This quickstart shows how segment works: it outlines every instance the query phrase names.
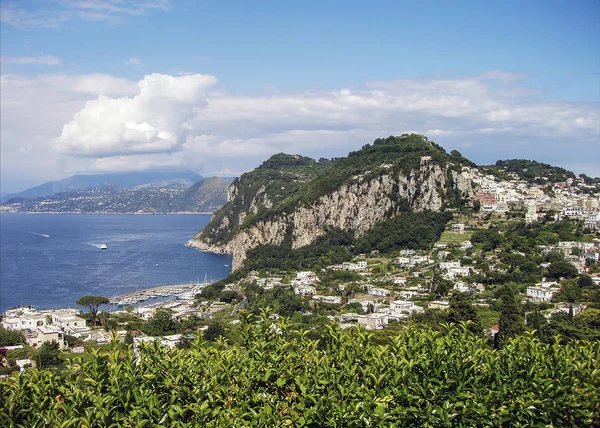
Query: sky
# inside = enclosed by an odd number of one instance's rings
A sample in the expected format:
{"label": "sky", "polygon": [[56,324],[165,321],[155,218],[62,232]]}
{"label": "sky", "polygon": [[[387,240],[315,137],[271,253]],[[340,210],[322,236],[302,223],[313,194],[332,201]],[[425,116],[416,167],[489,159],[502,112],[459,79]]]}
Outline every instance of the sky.
{"label": "sky", "polygon": [[410,132],[421,133],[449,150],[455,149],[479,164],[490,164],[499,159],[520,158],[537,160],[593,176],[600,176],[600,0],[482,2],[478,1],[307,1],[73,0],[3,0],[0,6],[0,143],[0,191],[13,192],[77,173],[189,168],[205,176],[234,176],[254,168],[271,155],[283,151],[317,158],[342,156],[378,138]]}

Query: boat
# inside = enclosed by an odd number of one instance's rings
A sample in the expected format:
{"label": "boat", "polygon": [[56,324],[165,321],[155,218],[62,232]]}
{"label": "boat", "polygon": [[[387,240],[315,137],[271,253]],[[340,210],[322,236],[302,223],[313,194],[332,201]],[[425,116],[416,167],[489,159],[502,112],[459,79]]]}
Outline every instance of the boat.
{"label": "boat", "polygon": [[104,243],[103,243],[99,245],[99,247],[101,250],[105,250],[107,249],[107,245]]}

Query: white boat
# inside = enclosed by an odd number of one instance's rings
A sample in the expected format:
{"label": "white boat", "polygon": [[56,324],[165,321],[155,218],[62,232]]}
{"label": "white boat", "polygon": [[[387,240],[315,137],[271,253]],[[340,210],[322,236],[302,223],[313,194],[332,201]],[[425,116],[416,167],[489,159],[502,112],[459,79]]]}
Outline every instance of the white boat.
{"label": "white boat", "polygon": [[103,243],[99,245],[99,247],[101,250],[105,250],[107,249],[107,245],[104,243]]}

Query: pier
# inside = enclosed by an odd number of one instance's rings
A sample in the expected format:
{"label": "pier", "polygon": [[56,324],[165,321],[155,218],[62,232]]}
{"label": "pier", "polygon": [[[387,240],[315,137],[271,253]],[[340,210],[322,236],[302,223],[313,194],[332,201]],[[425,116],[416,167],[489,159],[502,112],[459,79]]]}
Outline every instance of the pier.
{"label": "pier", "polygon": [[174,296],[188,299],[192,299],[195,294],[200,292],[207,284],[195,283],[197,284],[164,285],[141,290],[114,297],[109,299],[111,304],[122,305],[132,305],[147,300],[160,297],[169,297]]}

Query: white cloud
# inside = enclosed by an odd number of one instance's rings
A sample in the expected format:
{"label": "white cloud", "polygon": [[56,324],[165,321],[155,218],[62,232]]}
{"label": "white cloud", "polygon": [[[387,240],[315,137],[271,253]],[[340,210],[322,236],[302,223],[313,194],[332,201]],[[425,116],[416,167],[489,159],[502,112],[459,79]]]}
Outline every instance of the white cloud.
{"label": "white cloud", "polygon": [[[148,75],[137,83],[105,75],[76,75],[2,76],[2,163],[13,172],[2,171],[3,177],[31,167],[33,174],[64,176],[66,172],[110,171],[168,166],[187,166],[207,175],[228,169],[237,171],[251,169],[271,154],[284,151],[318,157],[341,156],[377,138],[412,131],[424,133],[448,149],[458,148],[475,161],[491,163],[500,158],[524,157],[561,165],[578,165],[579,171],[597,175],[600,162],[600,108],[593,104],[525,100],[519,95],[521,88],[528,90],[521,77],[495,72],[463,79],[408,79],[370,83],[360,88],[312,92],[282,93],[265,92],[262,96],[235,95],[217,91],[216,77],[203,75],[174,76],[159,74]],[[39,166],[50,159],[50,165],[44,169]]]}
{"label": "white cloud", "polygon": [[141,60],[138,58],[133,57],[126,61],[126,65],[139,65],[141,64]]}
{"label": "white cloud", "polygon": [[19,28],[30,28],[37,27],[54,28],[59,27],[72,20],[79,19],[87,21],[102,21],[112,24],[120,24],[127,16],[141,16],[153,11],[167,11],[170,6],[170,0],[55,0],[51,2],[52,7],[44,6],[37,8],[30,4],[26,6],[15,2],[3,3],[0,7],[0,22]]}
{"label": "white cloud", "polygon": [[0,62],[7,64],[37,64],[55,66],[53,65],[58,65],[62,62],[59,58],[52,56],[38,56],[34,57],[30,56],[23,56],[19,57],[0,57]]}
{"label": "white cloud", "polygon": [[213,76],[195,75],[176,77],[159,74],[153,74],[147,76],[138,83],[139,93],[132,97],[113,98],[102,96],[86,103],[85,107],[74,116],[72,120],[63,127],[61,135],[55,142],[56,149],[64,153],[81,156],[100,157],[145,153],[161,153],[173,151],[183,142],[190,129],[186,121],[195,114],[195,110],[205,104],[204,97],[206,90],[217,82]]}

